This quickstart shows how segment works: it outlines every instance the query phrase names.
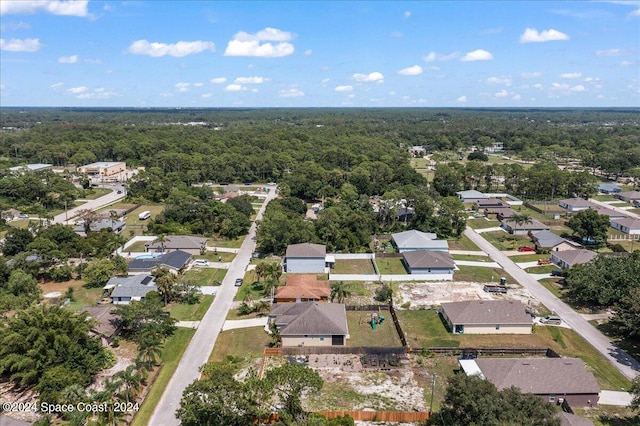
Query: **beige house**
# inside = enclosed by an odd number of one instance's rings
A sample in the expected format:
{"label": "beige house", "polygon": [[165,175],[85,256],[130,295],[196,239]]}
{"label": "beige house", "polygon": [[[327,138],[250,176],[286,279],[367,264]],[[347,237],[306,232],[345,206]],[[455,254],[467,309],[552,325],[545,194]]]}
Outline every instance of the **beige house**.
{"label": "beige house", "polygon": [[537,251],[559,251],[574,250],[581,247],[580,244],[574,242],[561,237],[548,230],[544,230],[532,234],[532,238]]}
{"label": "beige house", "polygon": [[346,342],[349,337],[345,305],[334,303],[303,302],[299,303],[280,303],[273,305],[269,317],[269,324],[275,324],[280,333],[283,347],[300,346],[346,346]]}
{"label": "beige house", "polygon": [[82,173],[91,176],[89,177],[101,178],[105,179],[106,178],[112,179],[117,177],[120,173],[126,173],[126,162],[97,162],[86,165],[80,167],[79,170]]}
{"label": "beige house", "polygon": [[487,300],[483,301],[471,301],[443,303],[441,314],[452,332],[459,334],[531,334],[533,319],[526,311],[525,307],[520,301],[506,300]]}
{"label": "beige house", "polygon": [[597,253],[596,252],[584,249],[577,249],[575,250],[570,250],[558,252],[553,252],[550,257],[552,262],[563,269],[572,267],[578,264],[583,264],[589,262],[597,257]]}

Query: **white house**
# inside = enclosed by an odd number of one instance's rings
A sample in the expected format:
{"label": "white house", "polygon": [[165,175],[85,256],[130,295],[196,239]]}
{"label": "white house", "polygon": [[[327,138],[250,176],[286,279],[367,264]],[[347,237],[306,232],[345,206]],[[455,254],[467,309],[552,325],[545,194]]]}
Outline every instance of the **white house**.
{"label": "white house", "polygon": [[640,235],[640,219],[630,218],[624,219],[611,219],[611,226],[616,229],[627,234],[632,235]]}

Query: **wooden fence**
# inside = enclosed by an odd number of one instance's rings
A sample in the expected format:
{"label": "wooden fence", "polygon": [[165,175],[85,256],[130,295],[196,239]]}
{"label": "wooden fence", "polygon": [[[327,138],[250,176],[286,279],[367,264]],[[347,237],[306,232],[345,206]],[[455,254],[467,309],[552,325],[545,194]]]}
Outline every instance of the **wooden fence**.
{"label": "wooden fence", "polygon": [[346,305],[345,307],[346,311],[377,311],[375,312],[382,310],[388,311],[389,309],[389,305],[385,305],[381,304],[379,305]]}
{"label": "wooden fence", "polygon": [[299,347],[284,347],[280,348],[281,354],[285,356],[290,355],[313,355],[318,354],[322,355],[341,354],[355,354],[378,355],[401,354],[407,353],[405,347],[354,347],[336,346],[314,347]]}
{"label": "wooden fence", "polygon": [[468,357],[489,356],[522,355],[553,357],[561,357],[556,352],[549,348],[472,348],[450,347],[432,347],[430,348],[411,348],[411,352],[421,352],[426,350],[430,353],[437,355],[458,356]]}
{"label": "wooden fence", "polygon": [[400,422],[405,423],[425,421],[429,419],[429,412],[413,412],[391,411],[339,411],[320,411],[315,413],[328,418],[335,418],[341,416],[348,415],[357,421],[377,421]]}
{"label": "wooden fence", "polygon": [[402,329],[397,316],[395,308],[394,308],[392,303],[389,304],[389,309],[394,325],[402,343],[403,347],[407,347],[408,346],[406,337],[404,332]]}

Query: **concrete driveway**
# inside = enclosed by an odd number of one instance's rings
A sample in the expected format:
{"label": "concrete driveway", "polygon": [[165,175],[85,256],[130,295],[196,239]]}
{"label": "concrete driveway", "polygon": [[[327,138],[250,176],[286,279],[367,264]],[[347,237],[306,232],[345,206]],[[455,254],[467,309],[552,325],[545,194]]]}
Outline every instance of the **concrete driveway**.
{"label": "concrete driveway", "polygon": [[515,279],[539,301],[549,309],[557,313],[564,321],[614,365],[627,378],[632,379],[640,373],[640,363],[624,351],[616,346],[605,336],[571,308],[556,297],[533,278],[471,228],[467,227],[464,234],[482,250],[488,253],[491,258],[498,263]]}
{"label": "concrete driveway", "polygon": [[600,393],[600,397],[598,403],[600,405],[628,406],[631,404],[632,396],[629,392],[602,390]]}
{"label": "concrete driveway", "polygon": [[241,320],[226,320],[223,326],[223,331],[235,329],[255,327],[260,326],[264,327],[268,321],[268,317],[262,317],[258,318],[254,318]]}
{"label": "concrete driveway", "polygon": [[[200,367],[206,363],[218,337],[223,328],[227,314],[231,307],[238,288],[233,285],[237,278],[243,278],[247,266],[255,249],[256,222],[254,221],[245,239],[234,260],[230,263],[229,268],[213,302],[201,321],[195,334],[191,340],[152,415],[149,424],[155,426],[178,426],[179,422],[175,415],[180,403],[183,392],[187,386],[200,377]],[[277,196],[276,190],[270,191],[258,213],[255,220],[261,220],[268,203]]]}

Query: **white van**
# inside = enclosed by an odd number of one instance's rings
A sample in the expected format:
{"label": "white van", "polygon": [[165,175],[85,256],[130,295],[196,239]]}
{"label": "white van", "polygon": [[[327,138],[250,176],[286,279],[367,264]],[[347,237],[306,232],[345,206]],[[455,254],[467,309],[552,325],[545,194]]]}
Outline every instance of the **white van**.
{"label": "white van", "polygon": [[151,212],[149,211],[144,211],[139,214],[139,220],[145,220],[150,218],[151,216]]}

